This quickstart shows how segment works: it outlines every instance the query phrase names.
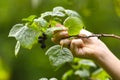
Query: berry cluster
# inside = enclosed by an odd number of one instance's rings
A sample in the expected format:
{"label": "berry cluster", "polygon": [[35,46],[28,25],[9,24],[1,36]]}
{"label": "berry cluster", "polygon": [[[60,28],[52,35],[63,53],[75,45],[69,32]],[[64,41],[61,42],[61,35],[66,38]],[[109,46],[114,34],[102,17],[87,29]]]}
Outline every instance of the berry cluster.
{"label": "berry cluster", "polygon": [[39,36],[38,39],[38,43],[42,44],[41,45],[42,50],[43,49],[46,48],[45,39],[46,41],[47,37],[45,33],[42,33],[42,36]]}

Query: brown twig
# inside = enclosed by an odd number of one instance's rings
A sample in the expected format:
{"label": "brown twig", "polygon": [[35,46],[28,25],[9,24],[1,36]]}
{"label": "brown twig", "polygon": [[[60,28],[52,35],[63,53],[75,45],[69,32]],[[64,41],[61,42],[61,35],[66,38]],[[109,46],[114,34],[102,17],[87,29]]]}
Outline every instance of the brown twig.
{"label": "brown twig", "polygon": [[69,36],[70,37],[83,38],[84,38],[97,37],[110,37],[115,38],[120,40],[120,36],[113,34],[91,34],[93,35],[85,36],[81,35]]}

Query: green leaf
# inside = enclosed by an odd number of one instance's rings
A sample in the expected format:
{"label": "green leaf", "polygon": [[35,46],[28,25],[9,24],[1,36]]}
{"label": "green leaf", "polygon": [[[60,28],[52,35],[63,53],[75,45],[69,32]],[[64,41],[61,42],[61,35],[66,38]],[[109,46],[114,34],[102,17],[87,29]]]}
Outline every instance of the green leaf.
{"label": "green leaf", "polygon": [[59,80],[56,78],[51,78],[48,80]]}
{"label": "green leaf", "polygon": [[91,67],[95,67],[96,68],[97,67],[95,63],[93,61],[85,59],[83,59],[79,61],[79,64],[82,65]]}
{"label": "green leaf", "polygon": [[49,80],[46,78],[41,78],[38,80]]}
{"label": "green leaf", "polygon": [[66,15],[63,13],[65,9],[62,7],[55,7],[53,10],[53,15],[51,16],[63,17]]}
{"label": "green leaf", "polygon": [[84,70],[76,70],[74,74],[80,76],[82,78],[86,78],[90,76],[90,72],[86,69],[82,69]]}
{"label": "green leaf", "polygon": [[50,20],[49,23],[49,28],[54,27],[58,24],[60,23],[55,20]]}
{"label": "green leaf", "polygon": [[20,42],[18,40],[15,47],[15,55],[16,57],[20,49]]}
{"label": "green leaf", "polygon": [[63,64],[67,62],[71,62],[73,60],[73,56],[71,52],[68,48],[61,48],[61,46],[60,45],[56,45],[51,47],[47,50],[46,55],[50,56],[49,57],[49,59],[52,64],[52,65],[58,67],[56,66],[61,66]]}
{"label": "green leaf", "polygon": [[81,19],[77,17],[69,17],[64,21],[63,25],[64,23],[64,26],[68,28],[68,32],[71,37],[71,35],[75,35],[79,34],[80,30],[83,29],[84,24],[83,23]]}
{"label": "green leaf", "polygon": [[18,33],[20,29],[22,29],[24,25],[22,24],[17,24],[13,26],[9,33],[8,37],[13,37],[17,36],[17,32]]}
{"label": "green leaf", "polygon": [[20,42],[21,46],[25,47],[26,48],[31,49],[33,45],[33,44],[37,43],[38,37],[40,33],[40,31],[32,28],[30,28],[21,24],[16,24],[18,25],[12,26],[14,27],[10,30],[9,37],[15,37],[17,41],[18,40]]}
{"label": "green leaf", "polygon": [[68,80],[68,76],[69,78],[73,73],[74,71],[71,69],[67,71],[63,74],[62,79],[63,80]]}
{"label": "green leaf", "polygon": [[54,8],[53,7],[53,12],[63,12],[65,9],[63,7],[59,6]]}
{"label": "green leaf", "polygon": [[60,27],[50,27],[52,28],[48,28],[45,33],[46,34],[50,37],[52,37],[54,31],[64,30]]}
{"label": "green leaf", "polygon": [[65,14],[61,12],[54,12],[52,15],[52,16],[63,17],[65,16]]}
{"label": "green leaf", "polygon": [[110,76],[105,72],[105,69],[104,71],[101,67],[100,69],[98,69],[94,72],[93,72],[91,77],[94,79],[107,80],[109,80]]}
{"label": "green leaf", "polygon": [[[47,78],[41,78],[38,80],[47,80],[49,79]],[[50,78],[49,80],[57,80],[57,78]]]}
{"label": "green leaf", "polygon": [[52,14],[52,11],[48,11],[46,12],[41,14],[41,18],[44,18],[48,16],[52,16],[53,12]]}
{"label": "green leaf", "polygon": [[76,17],[80,17],[80,15],[76,12],[72,10],[65,10],[65,13],[69,16]]}
{"label": "green leaf", "polygon": [[39,17],[41,18],[35,19],[34,18],[34,22],[38,25],[39,28],[39,26],[46,27],[48,26],[48,22],[43,18]]}
{"label": "green leaf", "polygon": [[22,21],[31,22],[33,21],[36,16],[37,15],[32,15],[26,18],[23,18]]}
{"label": "green leaf", "polygon": [[48,11],[44,13],[41,14],[41,18],[44,18],[49,16],[56,17],[54,16],[60,17],[64,17],[66,15],[63,13],[64,9],[63,7],[56,7],[52,10],[54,11]]}

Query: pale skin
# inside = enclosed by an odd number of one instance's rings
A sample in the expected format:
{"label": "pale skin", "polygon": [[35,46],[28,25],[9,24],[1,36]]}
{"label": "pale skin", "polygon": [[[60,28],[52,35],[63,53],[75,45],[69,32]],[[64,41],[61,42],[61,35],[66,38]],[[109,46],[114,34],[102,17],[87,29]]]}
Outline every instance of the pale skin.
{"label": "pale skin", "polygon": [[[85,58],[89,58],[93,60],[105,70],[106,70],[106,71],[113,79],[114,80],[120,80],[120,61],[108,48],[101,40],[96,37],[85,38],[79,39],[70,39],[66,38],[69,37],[67,29],[63,26],[59,24],[56,26],[60,27],[64,28],[62,29],[64,30],[56,31],[53,33],[54,37],[53,36],[52,41],[56,43],[69,48],[72,52],[74,56],[79,57]],[[90,31],[85,30],[81,30],[80,34],[79,35],[87,36],[93,34],[89,32]]]}

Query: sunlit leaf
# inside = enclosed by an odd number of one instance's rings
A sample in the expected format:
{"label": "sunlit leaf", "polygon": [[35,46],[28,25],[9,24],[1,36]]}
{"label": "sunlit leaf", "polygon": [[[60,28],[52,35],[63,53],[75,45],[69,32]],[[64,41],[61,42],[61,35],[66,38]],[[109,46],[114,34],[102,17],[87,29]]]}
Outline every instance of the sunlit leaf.
{"label": "sunlit leaf", "polygon": [[79,34],[80,30],[83,29],[84,24],[83,23],[81,19],[77,17],[68,17],[64,22],[64,26],[68,28],[68,31],[69,35],[75,35]]}
{"label": "sunlit leaf", "polygon": [[22,21],[31,22],[33,21],[35,17],[38,17],[36,15],[32,15],[26,18],[23,18]]}
{"label": "sunlit leaf", "polygon": [[91,77],[94,79],[107,80],[108,79],[109,80],[110,76],[101,68],[99,69],[98,69],[94,72],[93,72]]}
{"label": "sunlit leaf", "polygon": [[49,57],[49,59],[53,66],[60,66],[65,63],[67,62],[71,62],[73,60],[73,56],[71,52],[68,48],[64,48],[64,46],[62,49],[60,45],[56,45],[51,47],[47,50],[46,55],[50,56]]}
{"label": "sunlit leaf", "polygon": [[74,71],[71,69],[67,71],[63,74],[62,79],[63,80],[67,80],[69,76],[70,77],[73,73]]}

